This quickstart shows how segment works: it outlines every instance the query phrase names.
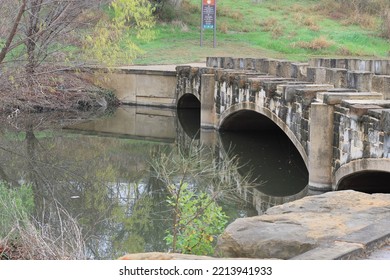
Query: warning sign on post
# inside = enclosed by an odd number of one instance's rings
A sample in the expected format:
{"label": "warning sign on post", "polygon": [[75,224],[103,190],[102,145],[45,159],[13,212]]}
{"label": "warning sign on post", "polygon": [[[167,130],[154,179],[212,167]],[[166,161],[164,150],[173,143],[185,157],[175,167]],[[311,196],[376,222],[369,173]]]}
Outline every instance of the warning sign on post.
{"label": "warning sign on post", "polygon": [[202,8],[202,25],[203,29],[213,29],[215,26],[216,9],[215,0],[201,0],[203,1]]}
{"label": "warning sign on post", "polygon": [[216,12],[217,0],[201,0],[202,6],[201,14],[202,12],[201,21],[201,27],[200,46],[203,46],[203,34],[205,29],[213,29],[213,43],[214,49],[216,46]]}

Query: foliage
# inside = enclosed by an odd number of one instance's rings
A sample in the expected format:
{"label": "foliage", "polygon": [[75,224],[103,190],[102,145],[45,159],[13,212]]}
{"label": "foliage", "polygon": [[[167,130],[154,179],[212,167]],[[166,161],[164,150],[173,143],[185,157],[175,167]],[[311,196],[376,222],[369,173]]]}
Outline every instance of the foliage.
{"label": "foliage", "polygon": [[136,43],[134,39],[145,41],[151,40],[154,36],[153,28],[155,24],[153,13],[153,8],[151,4],[148,0],[115,0],[109,5],[113,16],[101,19],[96,26],[92,35],[86,37],[85,49],[87,57],[93,57],[100,63],[110,66],[117,64],[129,64],[142,52],[140,47]]}
{"label": "foliage", "polygon": [[165,239],[172,248],[173,252],[179,252],[187,254],[206,255],[212,255],[214,251],[213,247],[215,238],[222,233],[227,222],[227,217],[220,206],[218,206],[213,197],[205,192],[201,192],[197,194],[193,191],[189,189],[189,184],[181,182],[179,186],[170,185],[169,188],[171,194],[168,198],[168,202],[174,209],[174,216],[172,230],[167,232]]}
{"label": "foliage", "polygon": [[224,203],[243,203],[242,199],[238,197],[238,189],[249,185],[248,178],[240,176],[237,171],[237,157],[226,158],[222,161],[214,161],[212,157],[214,150],[198,144],[194,141],[189,144],[189,148],[177,148],[169,152],[155,155],[151,164],[157,178],[166,185],[169,193],[166,200],[172,209],[172,227],[167,233],[165,239],[173,251],[178,252],[205,255],[212,255],[215,237],[221,233],[227,222],[227,217],[221,207],[218,206],[218,201],[224,201]]}

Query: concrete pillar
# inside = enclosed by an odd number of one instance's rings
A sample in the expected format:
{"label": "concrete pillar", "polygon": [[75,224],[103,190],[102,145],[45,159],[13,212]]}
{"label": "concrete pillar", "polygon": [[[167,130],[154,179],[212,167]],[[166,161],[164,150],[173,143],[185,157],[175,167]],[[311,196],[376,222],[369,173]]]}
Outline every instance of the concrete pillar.
{"label": "concrete pillar", "polygon": [[372,90],[383,94],[384,99],[389,100],[390,100],[390,76],[378,75],[374,75],[372,81]]}
{"label": "concrete pillar", "polygon": [[328,68],[326,69],[326,73],[325,80],[326,78],[326,83],[331,84],[333,84],[335,88],[343,88],[347,87],[347,71],[346,69],[336,68]]}
{"label": "concrete pillar", "polygon": [[371,91],[373,74],[371,72],[363,71],[348,71],[347,75],[348,83],[348,88],[351,88],[356,89],[360,92],[369,92]]}
{"label": "concrete pillar", "polygon": [[218,142],[218,134],[217,130],[213,129],[201,129],[200,132],[200,142],[205,146],[211,148],[215,148]]}
{"label": "concrete pillar", "polygon": [[290,73],[292,78],[296,79],[300,81],[306,81],[307,77],[307,69],[309,66],[309,64],[307,63],[292,63],[291,66],[291,71]]}
{"label": "concrete pillar", "polygon": [[307,70],[307,81],[313,83],[317,83],[324,84],[326,81],[326,68],[320,67],[307,67],[306,72]]}
{"label": "concrete pillar", "polygon": [[201,94],[200,92],[201,100],[201,129],[214,129],[216,125],[216,106],[214,98],[215,88],[215,78],[214,74],[203,74],[201,77]]}
{"label": "concrete pillar", "polygon": [[333,146],[333,131],[334,107],[321,103],[312,103],[310,115],[310,132],[309,155],[309,188],[315,190],[326,191],[332,189],[332,172]]}

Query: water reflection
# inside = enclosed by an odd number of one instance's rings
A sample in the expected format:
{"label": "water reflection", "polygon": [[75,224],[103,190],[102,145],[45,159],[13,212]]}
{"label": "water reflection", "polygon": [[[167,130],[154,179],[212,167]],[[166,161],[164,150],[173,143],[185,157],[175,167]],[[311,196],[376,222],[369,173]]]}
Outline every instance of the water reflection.
{"label": "water reflection", "polygon": [[304,162],[301,158],[299,153],[288,138],[279,130],[273,130],[258,132],[254,131],[248,132],[229,132],[225,131],[221,133],[221,138],[223,146],[225,150],[231,150],[234,155],[237,155],[242,166],[239,171],[242,174],[251,174],[252,180],[258,184],[258,190],[269,196],[291,196],[301,191],[307,184],[307,178],[308,174]]}
{"label": "water reflection", "polygon": [[[122,107],[109,116],[105,116],[72,125],[63,130],[42,126],[42,119],[50,119],[50,116],[38,117],[36,122],[30,121],[11,127],[3,125],[0,129],[0,178],[16,187],[25,182],[32,184],[35,204],[35,216],[41,224],[50,223],[58,225],[61,220],[55,213],[59,204],[80,222],[87,247],[88,257],[94,259],[111,259],[130,252],[157,251],[167,251],[163,238],[171,220],[170,210],[166,202],[166,183],[159,178],[150,163],[163,154],[169,154],[176,149],[197,146],[207,138],[206,144],[210,147],[210,152],[202,152],[196,160],[207,162],[215,166],[217,176],[213,180],[204,181],[207,186],[217,177],[220,182],[239,182],[244,175],[251,174],[250,180],[259,183],[265,182],[256,188],[240,183],[236,190],[242,200],[225,200],[224,209],[233,221],[237,217],[254,215],[265,211],[268,207],[304,196],[307,176],[297,157],[280,135],[267,135],[267,140],[261,135],[250,135],[196,131],[197,125],[190,122],[199,120],[197,115],[180,113],[180,122],[176,116],[176,112],[171,110],[141,107]],[[236,156],[242,167],[228,174],[224,171]],[[275,143],[279,143],[276,150],[272,148]],[[230,147],[233,154],[227,152]]]}

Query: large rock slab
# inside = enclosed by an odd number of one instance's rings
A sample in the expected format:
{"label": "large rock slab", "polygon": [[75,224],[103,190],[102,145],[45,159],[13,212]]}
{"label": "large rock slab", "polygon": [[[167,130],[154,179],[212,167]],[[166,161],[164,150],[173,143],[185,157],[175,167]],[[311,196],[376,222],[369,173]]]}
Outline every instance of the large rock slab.
{"label": "large rock slab", "polygon": [[[331,192],[315,196],[311,196],[292,202],[270,208],[263,215],[254,217],[238,219],[228,226],[224,232],[219,238],[216,251],[218,255],[225,257],[268,258],[290,259],[299,255],[312,256],[318,256],[322,251],[318,249],[325,248],[329,256],[333,253],[332,248],[337,248],[337,252],[341,255],[343,243],[347,251],[362,248],[381,238],[390,238],[390,194],[368,194],[352,191],[341,191],[339,192]],[[306,254],[310,251],[316,254]]]}

